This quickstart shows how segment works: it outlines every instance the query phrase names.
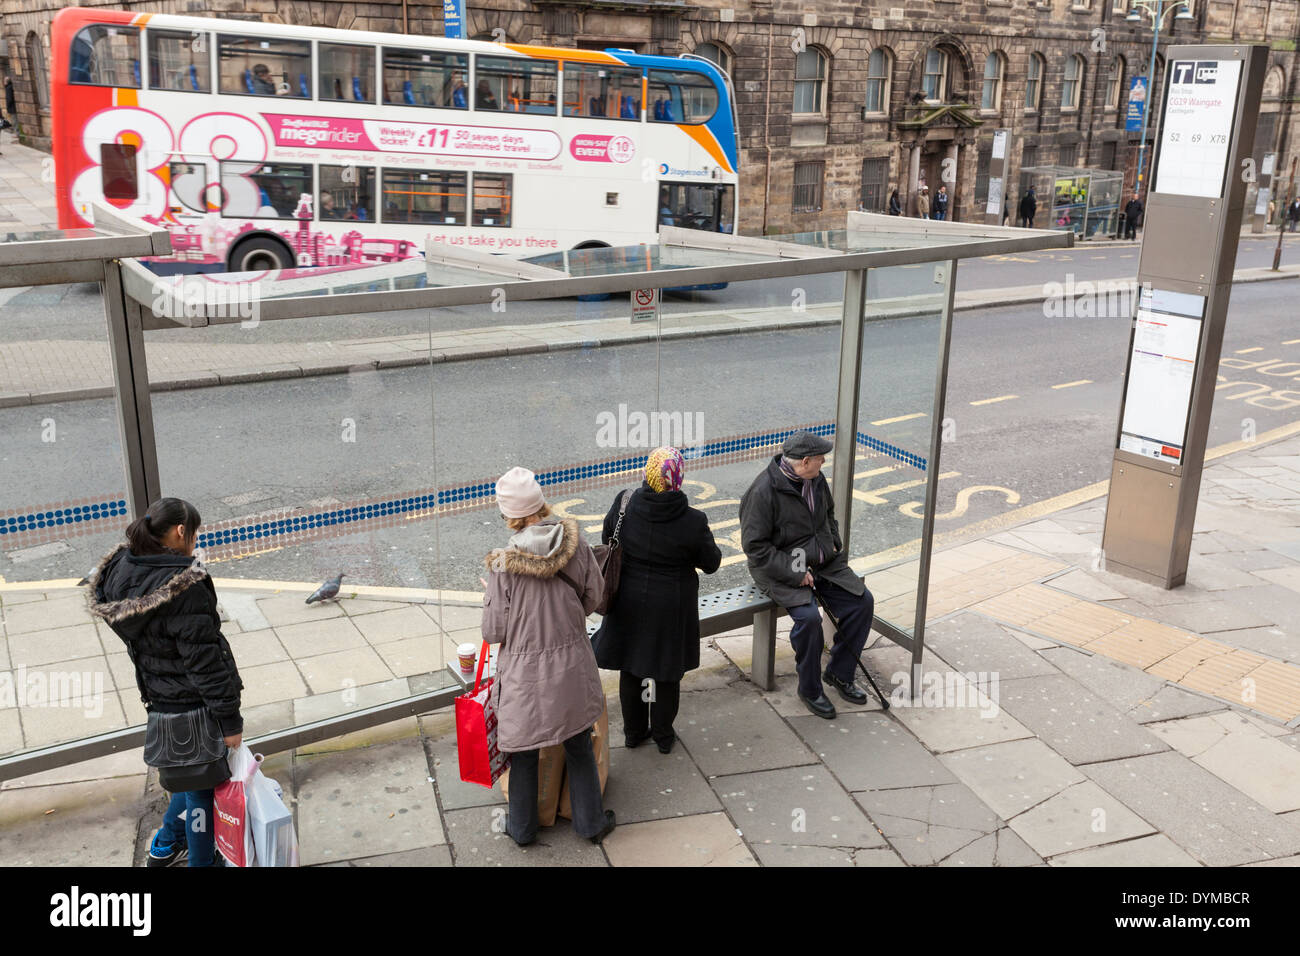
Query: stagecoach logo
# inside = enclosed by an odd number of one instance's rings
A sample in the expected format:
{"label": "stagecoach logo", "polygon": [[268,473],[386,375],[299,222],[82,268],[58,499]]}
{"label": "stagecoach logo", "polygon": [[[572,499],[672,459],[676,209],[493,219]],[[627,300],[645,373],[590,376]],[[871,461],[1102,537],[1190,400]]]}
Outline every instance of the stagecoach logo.
{"label": "stagecoach logo", "polygon": [[635,154],[635,143],[631,138],[623,135],[607,135],[579,134],[570,140],[570,153],[576,159],[587,162],[599,162],[628,163]]}
{"label": "stagecoach logo", "polygon": [[704,168],[692,169],[688,169],[677,167],[673,167],[666,163],[659,164],[659,171],[660,175],[684,176],[707,176],[708,172]]}

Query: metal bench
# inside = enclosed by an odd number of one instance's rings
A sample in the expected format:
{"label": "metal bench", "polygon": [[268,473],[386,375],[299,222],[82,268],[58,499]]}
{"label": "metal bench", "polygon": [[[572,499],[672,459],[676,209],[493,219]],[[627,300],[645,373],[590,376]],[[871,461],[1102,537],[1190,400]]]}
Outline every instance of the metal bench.
{"label": "metal bench", "polygon": [[[698,600],[701,637],[711,637],[753,623],[751,681],[766,691],[775,687],[775,673],[776,619],[784,610],[752,584],[701,595]],[[596,632],[598,624],[588,623],[588,636]]]}

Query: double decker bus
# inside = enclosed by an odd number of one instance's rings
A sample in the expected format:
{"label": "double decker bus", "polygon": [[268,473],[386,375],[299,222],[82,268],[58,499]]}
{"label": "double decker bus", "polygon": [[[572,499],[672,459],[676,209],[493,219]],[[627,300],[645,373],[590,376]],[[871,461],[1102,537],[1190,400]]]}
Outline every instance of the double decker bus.
{"label": "double decker bus", "polygon": [[52,115],[59,225],[71,229],[90,224],[92,203],[99,200],[171,231],[174,254],[151,263],[159,272],[252,271],[396,261],[422,255],[426,240],[522,258],[578,248],[654,243],[660,223],[731,233],[737,205],[738,153],[734,99],[727,75],[703,58],[650,56],[617,49],[594,51],[71,7],[58,12],[53,23]]}

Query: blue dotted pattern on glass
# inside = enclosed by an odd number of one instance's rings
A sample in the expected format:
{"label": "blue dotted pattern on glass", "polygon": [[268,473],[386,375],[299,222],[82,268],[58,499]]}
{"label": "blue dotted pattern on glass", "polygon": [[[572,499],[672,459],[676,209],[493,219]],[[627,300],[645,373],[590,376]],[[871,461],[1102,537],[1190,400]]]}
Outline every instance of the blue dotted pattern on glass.
{"label": "blue dotted pattern on glass", "polygon": [[[435,495],[425,494],[362,505],[349,506],[318,514],[297,516],[204,533],[199,536],[198,545],[208,548],[232,544],[256,542],[291,533],[352,524],[373,518],[418,512],[435,507]],[[645,467],[648,453],[614,460],[554,470],[537,474],[537,481],[544,487],[598,478],[613,474],[639,471]],[[735,453],[780,443],[799,429],[789,430],[708,443],[701,447],[683,450],[684,457],[694,460]],[[495,482],[485,482],[441,491],[436,494],[436,506],[453,505],[489,498],[495,494]],[[926,460],[859,432],[859,443],[924,470]],[[824,437],[834,436],[834,424],[824,424],[807,429]]]}
{"label": "blue dotted pattern on glass", "polygon": [[877,451],[921,470],[925,471],[927,467],[927,459],[906,451],[896,446],[872,437],[863,432],[859,432],[857,437],[859,443],[872,450]]}
{"label": "blue dotted pattern on glass", "polygon": [[127,515],[127,505],[125,500],[111,500],[92,504],[69,507],[17,516],[0,518],[0,536],[82,523]]}

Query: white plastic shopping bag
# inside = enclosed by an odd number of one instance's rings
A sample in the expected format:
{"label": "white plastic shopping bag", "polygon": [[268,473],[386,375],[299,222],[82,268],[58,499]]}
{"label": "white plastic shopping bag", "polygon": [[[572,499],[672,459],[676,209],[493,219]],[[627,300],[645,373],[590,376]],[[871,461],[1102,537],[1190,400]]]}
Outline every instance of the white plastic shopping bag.
{"label": "white plastic shopping bag", "polygon": [[[255,853],[255,867],[293,867],[299,865],[297,841],[291,812],[283,802],[281,789],[277,783],[263,775],[259,770],[254,776],[247,792],[248,815],[251,823]],[[260,765],[261,756],[256,755]]]}
{"label": "white plastic shopping bag", "polygon": [[215,834],[217,849],[230,865],[237,867],[262,866],[298,866],[298,849],[291,813],[284,804],[279,786],[260,772],[261,755],[255,755],[243,744],[230,752],[231,779],[215,788],[214,800]]}

